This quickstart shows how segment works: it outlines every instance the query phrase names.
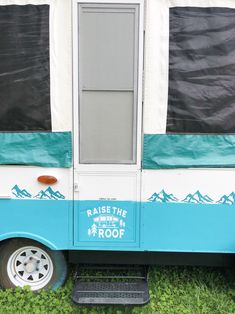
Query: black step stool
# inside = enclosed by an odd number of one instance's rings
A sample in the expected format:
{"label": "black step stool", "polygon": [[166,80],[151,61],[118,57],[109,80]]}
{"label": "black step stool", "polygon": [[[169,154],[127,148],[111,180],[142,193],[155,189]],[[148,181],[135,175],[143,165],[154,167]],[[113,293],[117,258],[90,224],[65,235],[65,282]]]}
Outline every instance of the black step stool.
{"label": "black step stool", "polygon": [[78,304],[104,304],[135,305],[143,305],[149,302],[148,277],[148,267],[144,266],[139,266],[99,265],[82,265],[78,267],[75,279],[76,281],[72,296],[73,301]]}

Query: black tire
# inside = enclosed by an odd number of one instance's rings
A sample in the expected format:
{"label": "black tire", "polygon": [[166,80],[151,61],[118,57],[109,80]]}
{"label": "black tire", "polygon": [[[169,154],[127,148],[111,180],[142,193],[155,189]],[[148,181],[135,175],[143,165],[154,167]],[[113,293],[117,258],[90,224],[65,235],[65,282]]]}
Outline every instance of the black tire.
{"label": "black tire", "polygon": [[17,286],[23,286],[27,285],[31,287],[32,290],[37,291],[50,288],[54,290],[63,285],[67,277],[67,263],[63,253],[59,251],[50,250],[45,246],[35,241],[27,239],[13,239],[8,241],[2,245],[0,253],[0,284],[2,288],[14,288]]}

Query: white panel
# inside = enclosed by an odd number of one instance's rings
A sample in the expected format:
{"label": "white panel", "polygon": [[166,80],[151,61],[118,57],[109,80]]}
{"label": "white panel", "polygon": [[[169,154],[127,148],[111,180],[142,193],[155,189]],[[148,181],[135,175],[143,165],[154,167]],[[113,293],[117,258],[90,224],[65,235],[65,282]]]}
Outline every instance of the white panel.
{"label": "white panel", "polygon": [[[0,199],[6,198],[7,199],[21,199],[40,200],[38,199],[47,200],[64,200],[73,199],[72,169],[46,168],[39,167],[19,166],[0,166]],[[37,178],[43,175],[48,175],[56,177],[58,181],[54,184],[50,186],[38,182]],[[49,186],[51,189],[47,190]]]}
{"label": "white panel", "polygon": [[234,0],[168,0],[169,4],[170,7],[181,6],[185,7],[186,6],[205,7],[222,7],[235,8],[235,4]]}
{"label": "white panel", "polygon": [[136,201],[139,199],[138,184],[138,174],[134,173],[125,173],[119,172],[113,173],[101,173],[96,172],[92,173],[82,173],[78,174],[78,194],[79,200],[111,200],[132,201]]}
{"label": "white panel", "polygon": [[177,6],[211,7],[224,7],[235,8],[235,0],[147,0],[146,3],[145,21],[146,25],[145,40],[145,63],[144,86],[144,133],[149,134],[164,134],[166,131],[167,108],[168,102],[168,72],[169,68],[168,64],[169,58],[169,8]]}
{"label": "white panel", "polygon": [[[166,192],[165,199],[166,202],[188,202],[190,199],[192,203],[206,203],[217,204],[221,199],[221,202],[226,201],[226,196],[231,200],[226,203],[229,204],[235,203],[235,185],[234,186],[235,169],[182,169],[176,170],[145,170],[142,174],[142,201],[153,201],[154,195],[158,194],[161,198],[163,196],[162,191]],[[201,200],[198,192],[199,191],[202,197]],[[168,198],[171,194],[174,197]],[[189,197],[190,193],[193,197]],[[211,200],[210,202],[207,196],[208,196]],[[157,197],[156,201],[160,201]],[[172,199],[176,197],[176,201]]]}
{"label": "white panel", "polygon": [[52,131],[68,131],[72,130],[72,22],[71,1],[65,0],[53,0],[50,15],[50,55],[51,77],[51,93],[52,127]]}
{"label": "white panel", "polygon": [[168,100],[168,65],[169,43],[169,5],[167,0],[148,0],[146,3],[146,18],[145,41],[145,70],[144,79],[145,77],[144,86],[144,133],[151,134],[158,133],[156,134],[166,133],[167,102]]}

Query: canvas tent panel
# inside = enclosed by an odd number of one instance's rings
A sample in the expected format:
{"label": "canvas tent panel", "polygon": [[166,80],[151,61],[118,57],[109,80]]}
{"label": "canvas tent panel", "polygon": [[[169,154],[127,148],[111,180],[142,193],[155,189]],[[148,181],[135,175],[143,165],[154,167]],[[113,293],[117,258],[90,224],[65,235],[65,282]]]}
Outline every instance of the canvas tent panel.
{"label": "canvas tent panel", "polygon": [[166,131],[167,107],[168,95],[168,66],[169,44],[169,1],[163,0],[149,0],[145,2],[145,29],[144,72],[144,86],[143,131],[147,134],[164,134]]}
{"label": "canvas tent panel", "polygon": [[235,135],[229,134],[224,135],[202,134],[144,134],[144,145],[143,168],[146,169],[161,169],[184,168],[235,168],[235,162],[234,158],[235,148]]}
{"label": "canvas tent panel", "polygon": [[144,133],[149,134],[166,134],[167,116],[169,80],[169,46],[170,10],[171,8],[180,7],[217,8],[224,8],[235,9],[235,2],[232,0],[149,0],[145,2],[145,19],[146,23],[145,30],[145,64],[144,69],[145,73],[144,78],[145,82],[144,87]]}
{"label": "canvas tent panel", "polygon": [[[143,167],[147,169],[172,168],[203,167],[207,168],[216,167],[234,167],[233,156],[235,152],[234,141],[235,137],[234,108],[233,100],[234,96],[234,63],[235,59],[233,41],[234,24],[233,20],[235,5],[234,1],[224,0],[203,1],[199,0],[149,0],[146,4],[145,86],[144,97],[144,154]],[[189,16],[191,11],[195,10],[194,18],[189,17],[185,26],[185,18],[180,17],[178,12],[186,12]],[[175,13],[173,26],[172,24],[172,12]],[[182,60],[181,56],[185,54],[185,60]],[[194,19],[200,19],[197,23]],[[175,135],[165,134],[169,132]]]}
{"label": "canvas tent panel", "polygon": [[[0,89],[2,85],[0,98],[1,102],[0,115],[0,132],[1,143],[0,150],[0,164],[34,165],[48,167],[72,167],[72,144],[71,140],[72,122],[72,70],[71,1],[51,0],[1,0],[0,5],[0,13],[1,17],[0,24],[1,32]],[[1,12],[9,14],[4,17]]]}
{"label": "canvas tent panel", "polygon": [[[49,70],[50,81],[47,88],[49,92],[49,99],[51,119],[51,130],[56,132],[71,131],[72,129],[72,64],[72,38],[71,34],[72,30],[71,13],[72,15],[71,6],[71,1],[55,0],[0,0],[0,7],[12,6],[17,7],[24,11],[26,6],[39,7],[37,6],[48,7],[49,13],[48,12],[49,24],[49,61],[48,68],[44,67],[44,70]],[[22,40],[19,36],[18,41]]]}
{"label": "canvas tent panel", "polygon": [[58,168],[68,168],[72,166],[72,139],[71,132],[14,132],[10,133],[4,132],[0,132],[0,165],[25,165]]}

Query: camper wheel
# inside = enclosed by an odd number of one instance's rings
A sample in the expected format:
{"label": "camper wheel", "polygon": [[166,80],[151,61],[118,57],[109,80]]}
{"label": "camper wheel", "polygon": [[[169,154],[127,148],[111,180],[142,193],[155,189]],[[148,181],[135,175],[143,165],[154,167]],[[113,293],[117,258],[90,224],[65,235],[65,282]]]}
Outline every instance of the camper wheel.
{"label": "camper wheel", "polygon": [[36,291],[45,288],[50,288],[55,289],[60,287],[66,279],[67,273],[67,263],[62,252],[58,251],[53,251],[35,241],[26,239],[14,239],[7,242],[1,247],[0,262],[0,285],[4,288],[13,288],[17,286],[23,287],[24,286],[30,286],[32,291]]}

